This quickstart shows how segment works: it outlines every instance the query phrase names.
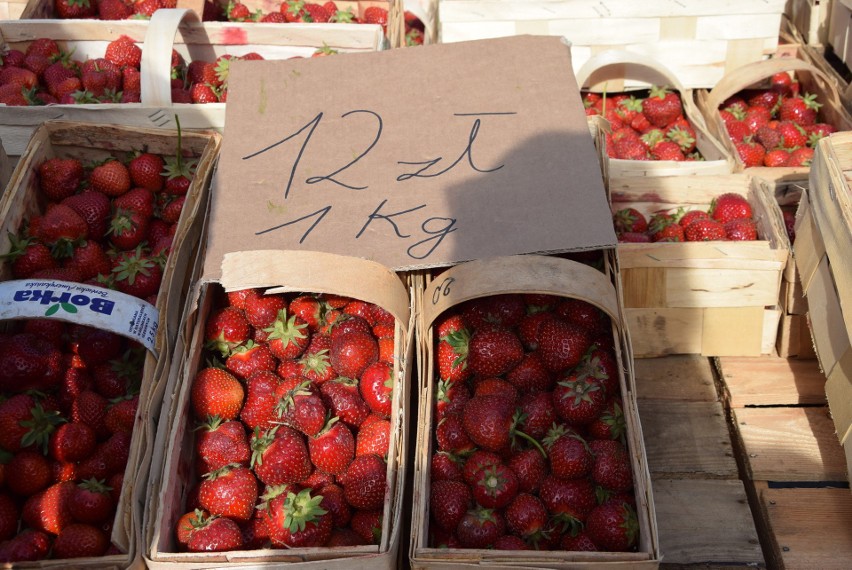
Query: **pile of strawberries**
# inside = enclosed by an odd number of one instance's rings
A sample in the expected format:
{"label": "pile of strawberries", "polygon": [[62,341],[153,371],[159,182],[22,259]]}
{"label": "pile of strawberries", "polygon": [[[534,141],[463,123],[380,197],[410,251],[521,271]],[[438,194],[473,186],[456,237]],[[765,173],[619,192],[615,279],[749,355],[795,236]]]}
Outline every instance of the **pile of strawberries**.
{"label": "pile of strawberries", "polygon": [[205,324],[206,348],[222,365],[202,368],[193,379],[190,394],[191,412],[197,424],[194,446],[194,469],[199,479],[190,490],[185,512],[175,524],[176,540],[182,551],[223,551],[247,549],[367,545],[379,544],[387,485],[386,464],[391,434],[395,318],[377,305],[334,295],[301,295],[265,294],[257,288],[227,293],[227,300],[210,314]]}
{"label": "pile of strawberries", "polygon": [[733,142],[739,156],[745,167],[763,166],[774,167],[796,167],[809,166],[813,158],[815,144],[821,138],[837,130],[834,125],[819,121],[819,110],[822,105],[814,94],[800,94],[800,85],[789,73],[783,72],[771,76],[769,87],[744,90],[727,99],[720,107],[719,112],[722,118],[728,135]]}
{"label": "pile of strawberries", "polygon": [[749,241],[758,239],[757,227],[753,217],[752,207],[744,196],[734,193],[724,193],[714,199],[708,210],[678,208],[675,212],[667,211],[655,212],[649,218],[633,207],[622,208],[613,214],[613,222],[619,242],[636,243],[661,242],[708,241],[720,240]]}
{"label": "pile of strawberries", "polygon": [[31,319],[0,335],[0,358],[2,401],[0,405],[0,563],[99,556],[121,553],[109,540],[129,454],[139,397],[144,347],[108,331],[46,319]]}
{"label": "pile of strawberries", "polygon": [[609,121],[611,132],[606,134],[607,155],[611,158],[630,160],[661,160],[676,161],[703,160],[696,146],[696,134],[694,128],[684,115],[682,102],[679,94],[661,86],[653,86],[645,97],[638,96],[639,92],[631,94],[602,95],[595,93],[585,93],[582,97],[587,116],[600,115]]}
{"label": "pile of strawberries", "polygon": [[26,221],[19,234],[11,236],[12,249],[8,255],[14,277],[20,279],[56,279],[112,288],[155,304],[163,274],[163,270],[194,173],[196,161],[178,155],[167,157],[139,150],[127,161],[112,157],[102,162],[84,165],[79,159],[54,157],[46,160],[38,166],[39,189],[48,203],[44,213]]}
{"label": "pile of strawberries", "polygon": [[625,423],[610,319],[593,305],[576,299],[539,294],[505,294],[471,300],[450,310],[435,321],[435,353],[436,387],[433,432],[435,448],[430,467],[430,540],[432,547],[504,549],[508,550],[631,551],[637,546],[638,529],[631,463],[625,441]]}

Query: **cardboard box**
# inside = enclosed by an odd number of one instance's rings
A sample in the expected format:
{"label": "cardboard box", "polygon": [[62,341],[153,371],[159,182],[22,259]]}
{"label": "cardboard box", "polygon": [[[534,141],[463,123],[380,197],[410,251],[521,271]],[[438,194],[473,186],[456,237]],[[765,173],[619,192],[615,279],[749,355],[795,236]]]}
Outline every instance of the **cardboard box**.
{"label": "cardboard box", "polygon": [[[698,90],[695,94],[697,104],[703,115],[708,129],[726,148],[736,162],[735,170],[742,171],[745,167],[737,151],[735,145],[728,135],[725,125],[719,112],[720,105],[728,98],[747,88],[760,88],[776,73],[793,71],[803,93],[815,94],[817,101],[822,104],[818,114],[818,121],[831,124],[839,131],[852,130],[852,117],[843,104],[839,88],[835,80],[818,67],[799,57],[784,57],[755,62],[729,72],[710,90]],[[765,167],[761,166],[748,168],[750,174],[772,180],[787,178],[807,179],[809,167]]]}
{"label": "cardboard box", "polygon": [[575,56],[575,71],[590,57],[603,50],[622,49],[653,57],[672,69],[686,88],[712,88],[726,72],[776,53],[779,31],[785,0],[706,3],[696,0],[689,0],[676,3],[655,1],[638,5],[630,1],[608,2],[604,8],[595,0],[515,2],[503,0],[439,0],[438,5],[439,41],[443,43],[526,34],[563,36],[571,41]]}
{"label": "cardboard box", "polygon": [[848,451],[852,426],[852,348],[849,341],[852,325],[850,299],[852,268],[846,261],[852,238],[849,222],[850,189],[847,174],[852,167],[851,157],[852,139],[851,133],[839,133],[820,141],[811,172],[809,191],[802,197],[797,214],[797,234],[794,250],[796,262],[809,308],[807,317],[820,366],[827,378],[826,391],[829,406],[839,441]]}
{"label": "cardboard box", "polygon": [[[186,157],[197,159],[196,174],[188,192],[170,254],[163,272],[163,279],[154,312],[159,313],[159,325],[145,328],[151,352],[147,352],[142,374],[136,429],[133,434],[131,452],[125,472],[125,480],[113,528],[112,541],[125,550],[125,554],[78,560],[81,566],[102,568],[127,567],[141,560],[139,536],[145,503],[137,494],[139,488],[144,488],[153,449],[154,424],[159,416],[162,392],[172,353],[180,313],[191,275],[186,262],[196,247],[200,232],[201,213],[206,209],[209,183],[221,136],[211,132],[182,133],[181,147]],[[178,148],[178,133],[173,131],[49,120],[36,130],[23,157],[16,167],[0,205],[0,218],[3,222],[0,251],[9,252],[9,234],[18,232],[23,220],[42,212],[46,201],[39,191],[37,168],[44,160],[53,157],[81,159],[85,163],[144,149],[162,155],[174,155]],[[13,278],[8,260],[0,266],[0,279],[7,281]],[[38,567],[69,567],[68,561],[48,561],[39,562]],[[99,325],[129,337],[130,330],[117,328],[117,324],[105,322]],[[147,318],[152,313],[142,304],[132,314]],[[62,317],[56,314],[62,320],[87,322],[83,316]],[[4,314],[9,315],[9,306],[4,306]],[[63,287],[75,286],[66,282]]]}
{"label": "cardboard box", "polygon": [[[416,455],[410,556],[411,568],[510,568],[525,567],[548,568],[605,568],[625,566],[633,568],[658,568],[660,560],[654,505],[643,439],[637,413],[630,342],[622,323],[611,256],[603,251],[604,272],[564,259],[534,255],[490,258],[461,264],[436,274],[418,275],[417,304],[422,308],[418,322],[418,363],[422,366],[419,387],[420,400]],[[434,323],[443,312],[465,301],[493,295],[524,292],[549,294],[577,298],[593,304],[609,316],[620,370],[619,381],[627,427],[626,440],[630,452],[639,528],[638,549],[633,552],[507,551],[481,549],[433,548],[429,541],[431,459],[436,445],[434,441],[436,389],[434,354]]]}
{"label": "cardboard box", "polygon": [[308,57],[317,49],[327,45],[341,52],[365,52],[382,50],[386,45],[379,25],[323,24],[287,24],[286,31],[278,24],[254,23],[198,22],[192,13],[184,9],[159,9],[150,20],[129,20],[117,21],[80,20],[74,21],[37,19],[0,22],[4,48],[25,49],[34,38],[49,37],[74,54],[74,58],[102,57],[108,43],[124,34],[131,37],[143,50],[141,103],[126,103],[12,107],[0,106],[0,135],[9,156],[20,156],[33,130],[43,121],[58,118],[86,122],[107,122],[151,128],[176,128],[174,116],[178,116],[183,129],[224,129],[225,103],[193,104],[172,104],[169,76],[161,70],[169,70],[173,47],[189,62],[193,59],[213,60],[222,54],[241,55],[254,51],[270,59],[284,59],[295,56]]}
{"label": "cardboard box", "polygon": [[[697,175],[730,174],[734,168],[734,160],[722,144],[710,134],[704,124],[704,120],[694,102],[693,91],[684,87],[674,73],[657,60],[646,56],[625,51],[612,50],[598,53],[586,61],[576,73],[578,85],[590,91],[611,94],[623,91],[627,80],[640,78],[652,84],[665,86],[679,93],[683,104],[684,115],[693,127],[696,137],[696,150],[701,153],[702,161],[639,161],[610,158],[602,151],[608,173],[611,177]],[[590,123],[600,124],[596,140],[599,146],[605,142],[604,134],[608,129],[607,122],[599,117],[589,117]]]}
{"label": "cardboard box", "polygon": [[781,310],[778,306],[782,274],[789,255],[779,210],[774,198],[758,180],[742,174],[723,176],[610,179],[608,185],[613,211],[632,206],[647,216],[653,212],[680,208],[707,210],[714,197],[726,192],[734,192],[748,197],[758,229],[758,242],[619,243],[617,247],[621,279],[624,285],[624,302],[626,321],[637,357],[684,353],[698,353],[710,356],[754,356],[773,352]]}

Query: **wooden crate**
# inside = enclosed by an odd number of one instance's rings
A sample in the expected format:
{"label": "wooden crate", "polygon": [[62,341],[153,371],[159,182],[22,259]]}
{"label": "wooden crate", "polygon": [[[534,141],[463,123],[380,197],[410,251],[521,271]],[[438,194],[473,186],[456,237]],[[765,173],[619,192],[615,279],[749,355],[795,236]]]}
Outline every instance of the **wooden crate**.
{"label": "wooden crate", "polygon": [[[415,471],[410,553],[411,568],[475,568],[484,565],[490,568],[530,567],[564,569],[605,567],[657,568],[659,564],[656,524],[646,456],[637,415],[630,348],[623,329],[617,324],[621,321],[616,290],[607,275],[587,266],[560,258],[527,255],[494,258],[460,264],[433,277],[428,274],[419,277],[416,305],[423,307],[418,321],[418,363],[422,364],[419,388],[420,399]],[[428,537],[429,505],[429,470],[434,447],[433,407],[436,389],[433,356],[433,324],[444,311],[467,300],[493,295],[519,292],[534,292],[573,297],[592,303],[611,317],[620,373],[619,379],[627,428],[627,443],[631,457],[640,536],[638,550],[631,553],[544,551],[510,551],[430,548]]]}
{"label": "wooden crate", "polygon": [[832,6],[832,0],[788,0],[785,12],[793,26],[798,30],[807,44],[821,46],[826,44],[829,34],[829,23]]}
{"label": "wooden crate", "polygon": [[827,42],[831,47],[836,56],[849,68],[852,63],[852,34],[849,33],[852,28],[852,3],[847,0],[833,0],[831,8],[828,31]]}
{"label": "wooden crate", "polygon": [[[803,93],[816,94],[818,102],[822,103],[818,120],[831,124],[839,131],[852,130],[852,116],[846,109],[842,100],[840,90],[835,80],[818,67],[797,56],[776,58],[749,64],[728,73],[710,90],[697,90],[695,94],[697,104],[703,115],[708,129],[726,148],[736,162],[736,170],[743,170],[745,167],[728,134],[719,110],[720,105],[731,96],[747,88],[761,86],[776,73],[794,71]],[[751,167],[747,170],[754,175],[774,180],[784,177],[789,180],[794,179],[804,180],[808,178],[809,167]]]}
{"label": "wooden crate", "polygon": [[617,249],[624,292],[625,318],[631,334],[635,356],[643,357],[683,353],[697,353],[705,355],[756,355],[773,352],[781,312],[778,304],[782,274],[788,257],[779,209],[764,181],[739,174],[714,177],[673,177],[609,179],[609,190],[613,212],[626,207],[635,207],[644,214],[681,207],[706,210],[714,197],[725,192],[736,192],[749,198],[758,227],[759,240],[753,242],[619,243]]}
{"label": "wooden crate", "polygon": [[656,1],[639,4],[625,0],[619,0],[602,5],[596,0],[539,0],[521,3],[502,0],[438,0],[438,38],[443,43],[522,34],[555,35],[563,36],[572,43],[573,64],[575,71],[587,60],[598,52],[610,49],[623,49],[653,57],[672,69],[686,88],[711,88],[727,72],[775,53],[778,43],[778,34],[785,0],[704,2],[687,0],[675,3]]}
{"label": "wooden crate", "polygon": [[[274,568],[286,564],[295,568],[320,566],[332,569],[368,568],[395,568],[399,551],[403,481],[406,475],[408,388],[413,359],[413,311],[409,294],[398,275],[373,262],[317,252],[271,251],[244,251],[224,259],[221,281],[200,280],[193,289],[192,298],[184,314],[183,326],[188,344],[179,344],[183,356],[176,359],[169,378],[169,392],[173,397],[165,401],[156,441],[161,453],[155,457],[151,469],[151,488],[156,495],[156,508],[148,509],[144,523],[146,543],[145,562],[149,568],[187,569],[247,565],[253,568]],[[174,524],[185,511],[186,496],[195,479],[193,445],[194,431],[191,426],[190,391],[195,372],[206,365],[202,361],[204,328],[216,294],[247,287],[264,287],[268,293],[303,292],[324,292],[355,298],[380,305],[396,317],[395,354],[399,355],[393,370],[395,380],[387,474],[388,490],[385,498],[381,544],[372,546],[254,550],[211,553],[178,552],[174,536]]]}
{"label": "wooden crate", "polygon": [[641,161],[610,158],[606,153],[605,134],[609,129],[606,121],[599,116],[589,118],[592,131],[601,150],[601,156],[609,177],[649,176],[673,176],[730,174],[734,168],[734,160],[722,144],[711,135],[705,126],[701,113],[695,105],[692,90],[684,87],[675,74],[658,61],[646,56],[625,51],[609,50],[595,55],[585,62],[576,73],[577,84],[584,90],[612,94],[628,88],[630,79],[642,79],[650,84],[664,85],[678,92],[682,98],[684,115],[694,128],[696,136],[696,148],[705,160],[698,161]]}
{"label": "wooden crate", "polygon": [[[77,562],[81,566],[99,568],[125,567],[140,559],[140,538],[142,515],[147,506],[138,490],[144,489],[148,474],[147,468],[153,451],[154,425],[159,417],[162,392],[171,357],[181,310],[191,276],[186,262],[197,245],[208,197],[208,189],[221,138],[217,133],[182,133],[181,146],[185,155],[198,159],[196,174],[188,192],[170,254],[164,270],[157,306],[160,317],[155,340],[156,356],[149,352],[145,359],[137,416],[138,428],[133,433],[131,454],[126,468],[124,484],[114,525],[112,540],[126,550],[126,554],[84,559]],[[178,133],[173,131],[49,120],[36,130],[0,201],[0,217],[3,221],[0,252],[10,251],[9,233],[16,233],[25,219],[42,212],[46,204],[38,188],[37,166],[49,157],[77,158],[87,163],[144,149],[157,154],[174,155],[178,147]],[[54,568],[68,568],[69,560],[39,562],[37,567]],[[12,276],[7,261],[0,266],[0,280],[9,280]]]}
{"label": "wooden crate", "polygon": [[58,118],[88,122],[97,121],[153,128],[175,128],[175,115],[180,117],[181,126],[186,129],[224,129],[225,104],[172,104],[168,74],[161,71],[169,69],[173,47],[187,60],[198,59],[212,60],[222,54],[241,55],[255,51],[269,59],[284,59],[296,56],[308,57],[324,44],[346,53],[378,51],[385,48],[381,27],[377,25],[327,24],[278,24],[252,23],[196,22],[191,12],[181,9],[160,9],[151,20],[127,20],[115,22],[88,20],[36,20],[0,22],[0,32],[4,47],[23,49],[36,37],[49,37],[59,42],[62,47],[74,51],[75,58],[102,57],[107,43],[126,34],[143,47],[142,76],[142,102],[137,104],[107,104],[57,105],[46,107],[0,107],[0,137],[9,156],[20,156],[33,130],[43,121]]}

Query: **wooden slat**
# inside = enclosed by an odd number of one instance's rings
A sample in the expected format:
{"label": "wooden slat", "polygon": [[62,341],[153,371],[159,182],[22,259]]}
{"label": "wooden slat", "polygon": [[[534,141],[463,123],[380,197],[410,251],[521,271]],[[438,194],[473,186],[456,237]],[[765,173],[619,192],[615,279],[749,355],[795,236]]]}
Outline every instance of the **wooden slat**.
{"label": "wooden slat", "polygon": [[716,362],[727,389],[731,407],[738,408],[749,406],[792,405],[812,404],[817,405],[825,404],[825,378],[816,360],[806,360],[790,359],[769,356],[759,357],[719,357]]}
{"label": "wooden slat", "polygon": [[655,503],[659,529],[661,555],[666,567],[699,564],[711,564],[714,569],[729,567],[763,566],[763,557],[758,536],[742,482],[738,480],[687,480],[655,479],[653,483]]}
{"label": "wooden slat", "polygon": [[721,403],[715,402],[683,402],[640,400],[638,405],[651,475],[704,478],[736,479],[739,475],[733,454],[730,437]]}
{"label": "wooden slat", "polygon": [[760,495],[761,506],[765,510],[784,570],[845,570],[852,566],[852,495],[848,489],[826,488],[804,488],[782,489],[765,488]]}
{"label": "wooden slat", "polygon": [[805,408],[781,407],[777,408],[739,408],[733,410],[736,426],[739,432],[752,480],[812,482],[817,481],[847,481],[845,455],[835,434],[835,429],[826,407]]}
{"label": "wooden slat", "polygon": [[675,355],[661,358],[638,359],[634,363],[637,398],[646,399],[713,402],[717,400],[713,372],[708,358],[695,355]]}

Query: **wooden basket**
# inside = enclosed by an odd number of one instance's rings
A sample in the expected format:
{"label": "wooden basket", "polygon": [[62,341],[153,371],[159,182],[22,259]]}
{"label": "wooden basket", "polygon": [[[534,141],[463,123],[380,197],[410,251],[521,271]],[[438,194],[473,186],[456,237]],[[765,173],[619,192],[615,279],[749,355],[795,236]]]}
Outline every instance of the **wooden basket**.
{"label": "wooden basket", "polygon": [[153,128],[175,128],[174,116],[178,115],[184,129],[224,129],[225,104],[172,104],[168,71],[173,47],[188,61],[198,58],[211,60],[222,54],[241,55],[254,50],[269,59],[283,59],[295,56],[307,57],[325,44],[342,52],[366,52],[384,50],[382,31],[379,25],[325,24],[289,24],[198,22],[193,12],[183,9],[159,9],[150,20],[99,21],[93,20],[37,20],[0,22],[0,32],[5,47],[23,49],[36,37],[49,37],[74,50],[75,58],[102,57],[107,44],[122,35],[127,35],[143,46],[141,103],[111,104],[59,105],[41,107],[0,107],[0,135],[9,156],[20,156],[33,130],[43,121],[57,118],[87,122],[105,122]]}
{"label": "wooden basket", "polygon": [[645,85],[652,84],[666,85],[679,93],[683,102],[684,116],[691,122],[696,134],[696,147],[705,159],[704,161],[640,161],[609,158],[602,152],[610,176],[618,177],[631,176],[701,175],[730,174],[734,167],[733,157],[708,131],[701,113],[695,105],[691,89],[684,88],[677,76],[658,61],[648,57],[624,51],[610,50],[591,57],[576,73],[577,84],[582,88],[609,93],[621,92],[627,87],[626,80],[641,79]]}
{"label": "wooden basket", "polygon": [[[733,143],[727,133],[724,123],[718,111],[721,104],[729,97],[744,89],[754,86],[780,72],[795,71],[803,92],[816,94],[819,102],[823,103],[820,113],[821,121],[834,125],[838,131],[852,130],[852,115],[844,108],[836,82],[815,66],[799,58],[777,58],[747,65],[728,74],[710,91],[700,90],[696,91],[696,100],[710,132],[725,145],[730,155],[734,157],[737,171],[742,171],[745,167]],[[782,176],[804,179],[808,177],[809,167],[753,167],[748,169],[751,174],[774,180]]]}
{"label": "wooden basket", "polygon": [[654,58],[673,70],[686,88],[711,88],[728,72],[748,63],[760,60],[775,53],[778,43],[778,33],[785,0],[753,0],[714,2],[691,0],[672,2],[657,0],[639,3],[622,0],[601,3],[597,0],[538,0],[522,2],[507,0],[438,0],[439,41],[443,43],[524,34],[565,36],[571,43],[575,70],[596,53],[611,49],[624,49]]}
{"label": "wooden basket", "polygon": [[[410,553],[411,568],[552,568],[556,569],[617,568],[653,569],[659,566],[656,519],[645,450],[636,408],[632,353],[626,332],[622,327],[617,289],[608,276],[615,276],[607,256],[607,275],[585,265],[559,258],[532,255],[492,258],[460,264],[433,278],[427,273],[417,276],[416,303],[421,309],[417,324],[417,346],[421,375],[419,386],[420,405],[415,454],[413,508]],[[428,540],[430,462],[433,452],[433,413],[435,393],[433,353],[433,324],[444,311],[460,303],[474,298],[507,293],[544,293],[577,298],[593,304],[609,315],[612,321],[620,375],[619,379],[627,427],[627,444],[630,451],[640,531],[638,551],[630,553],[544,551],[513,551],[430,548]]]}
{"label": "wooden basket", "polygon": [[734,174],[723,177],[682,177],[610,179],[609,186],[613,211],[632,206],[644,214],[681,207],[707,210],[713,198],[725,192],[734,192],[748,197],[758,228],[759,241],[742,242],[726,241],[670,243],[619,243],[617,249],[624,292],[625,319],[631,334],[634,352],[638,358],[681,353],[698,353],[709,356],[755,356],[773,351],[780,316],[779,297],[782,276],[789,253],[780,213],[774,198],[758,182],[743,174]]}
{"label": "wooden basket", "polygon": [[[188,275],[185,261],[198,244],[200,214],[207,206],[208,188],[221,138],[217,133],[183,132],[181,145],[184,152],[198,159],[196,174],[188,192],[170,254],[165,268],[157,306],[161,318],[156,339],[157,358],[148,352],[144,366],[137,419],[138,426],[133,435],[131,451],[113,530],[112,540],[126,550],[127,554],[75,560],[73,566],[93,568],[127,567],[133,562],[141,560],[139,548],[142,515],[147,505],[134,499],[136,490],[145,486],[152,449],[154,430],[161,401],[156,394],[167,373],[182,305],[188,286]],[[77,158],[86,161],[100,160],[109,155],[143,149],[160,154],[172,155],[176,153],[178,133],[173,131],[49,120],[36,130],[21,161],[17,165],[0,204],[0,217],[3,221],[0,238],[0,252],[4,253],[10,250],[9,232],[16,233],[25,219],[42,211],[45,205],[38,189],[37,166],[46,159],[54,157]],[[43,568],[70,568],[69,560],[45,560],[34,565]],[[9,264],[5,263],[0,266],[0,280],[11,279]]]}
{"label": "wooden basket", "polygon": [[[184,315],[184,336],[177,345],[183,356],[176,360],[169,378],[167,393],[172,394],[164,406],[157,435],[157,454],[152,465],[149,496],[156,496],[155,507],[148,510],[145,521],[146,546],[145,561],[149,568],[195,569],[224,566],[233,567],[271,568],[276,567],[347,569],[356,568],[396,568],[402,522],[401,516],[406,469],[408,406],[408,386],[413,358],[413,311],[409,294],[398,275],[373,262],[318,252],[273,251],[230,253],[224,258],[221,282],[198,281]],[[401,355],[394,368],[395,382],[387,476],[388,490],[385,500],[381,545],[377,546],[253,550],[211,553],[177,552],[173,526],[183,512],[187,492],[193,481],[193,431],[190,424],[189,395],[195,373],[202,366],[203,338],[206,318],[218,288],[229,291],[248,287],[269,287],[268,293],[299,292],[326,292],[359,299],[382,306],[396,317],[396,354]]]}
{"label": "wooden basket", "polygon": [[819,142],[811,172],[809,190],[803,195],[797,212],[796,239],[794,246],[795,259],[809,308],[808,319],[820,367],[826,376],[826,394],[839,441],[846,448],[847,466],[852,470],[852,441],[850,437],[852,430],[852,337],[852,268],[848,261],[848,253],[852,240],[852,194],[848,177],[852,166],[852,133],[834,133]]}

